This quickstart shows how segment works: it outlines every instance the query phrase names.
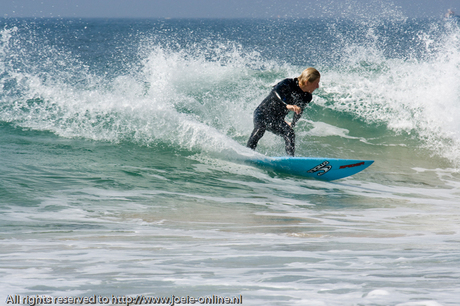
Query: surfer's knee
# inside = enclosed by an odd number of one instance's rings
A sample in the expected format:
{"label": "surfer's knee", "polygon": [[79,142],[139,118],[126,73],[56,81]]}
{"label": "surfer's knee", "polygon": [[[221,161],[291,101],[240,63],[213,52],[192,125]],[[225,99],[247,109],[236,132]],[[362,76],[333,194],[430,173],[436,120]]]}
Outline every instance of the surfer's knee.
{"label": "surfer's knee", "polygon": [[253,149],[254,151],[257,146],[259,140],[261,139],[265,132],[265,129],[262,127],[259,127],[255,128],[250,137],[247,143],[247,147]]}

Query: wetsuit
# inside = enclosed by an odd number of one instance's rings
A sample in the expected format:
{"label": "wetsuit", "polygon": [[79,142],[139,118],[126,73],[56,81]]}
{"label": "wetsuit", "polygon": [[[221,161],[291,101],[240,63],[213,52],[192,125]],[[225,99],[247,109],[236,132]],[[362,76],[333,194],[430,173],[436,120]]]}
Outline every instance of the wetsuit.
{"label": "wetsuit", "polygon": [[[254,150],[258,142],[267,130],[284,138],[286,146],[286,153],[291,156],[294,156],[295,150],[295,134],[293,128],[300,118],[303,111],[306,106],[312,99],[312,95],[307,92],[303,92],[299,86],[298,79],[290,79],[288,78],[276,84],[270,93],[261,103],[254,112],[254,129],[246,146]],[[284,118],[290,112],[286,107],[287,104],[296,105],[301,108],[301,114],[294,114],[291,126],[285,122]]]}

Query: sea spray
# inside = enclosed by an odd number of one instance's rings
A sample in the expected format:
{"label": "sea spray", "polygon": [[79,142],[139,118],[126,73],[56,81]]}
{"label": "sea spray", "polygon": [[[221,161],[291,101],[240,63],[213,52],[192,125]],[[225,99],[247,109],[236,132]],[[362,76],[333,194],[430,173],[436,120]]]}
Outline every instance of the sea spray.
{"label": "sea spray", "polygon": [[[198,152],[203,151],[212,152],[241,150],[241,146],[231,139],[231,131],[244,134],[244,130],[236,130],[238,116],[244,114],[250,119],[251,109],[242,112],[235,99],[246,104],[250,85],[239,82],[242,77],[250,80],[251,71],[244,67],[252,59],[244,59],[234,46],[231,52],[209,61],[205,59],[199,50],[183,51],[173,51],[167,47],[158,45],[143,46],[141,53],[146,56],[123,75],[107,78],[90,72],[86,67],[67,53],[67,58],[62,58],[62,54],[51,47],[45,56],[66,61],[69,67],[64,70],[46,68],[41,72],[35,73],[39,68],[32,62],[25,60],[26,67],[22,68],[19,73],[10,73],[17,69],[15,63],[7,62],[8,52],[15,52],[5,46],[3,62],[6,65],[4,83],[12,83],[14,94],[3,89],[3,109],[0,115],[3,120],[27,128],[51,131],[63,137],[81,137],[92,140],[113,142],[128,141],[149,146],[164,144]],[[11,39],[19,45],[24,38],[12,37],[14,31],[5,31],[3,36],[6,46]],[[218,54],[224,46],[218,46],[214,53]],[[80,80],[74,83],[76,77]],[[69,72],[75,73],[69,76]]]}
{"label": "sea spray", "polygon": [[349,113],[370,123],[382,124],[393,131],[415,136],[422,142],[422,146],[428,148],[434,153],[447,158],[458,165],[460,161],[459,107],[460,103],[460,93],[457,85],[460,81],[460,47],[459,40],[460,30],[456,28],[446,31],[439,25],[427,32],[423,32],[414,25],[408,27],[412,32],[413,48],[417,46],[422,48],[407,51],[397,57],[388,56],[386,48],[390,48],[391,44],[380,45],[377,41],[388,39],[380,37],[385,34],[372,29],[367,30],[368,43],[356,44],[350,41],[344,44],[343,63],[332,69],[328,68],[327,77],[323,78],[323,90],[328,98],[319,101],[323,106],[341,112]]}

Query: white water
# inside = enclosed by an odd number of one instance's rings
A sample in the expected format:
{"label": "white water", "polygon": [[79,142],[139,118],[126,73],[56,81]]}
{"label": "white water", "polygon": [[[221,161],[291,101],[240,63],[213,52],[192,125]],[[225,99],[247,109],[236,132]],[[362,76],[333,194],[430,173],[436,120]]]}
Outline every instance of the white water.
{"label": "white water", "polygon": [[[458,194],[450,188],[429,190],[423,187],[399,187],[348,180],[338,183],[288,180],[268,177],[251,168],[229,164],[222,165],[231,177],[219,179],[226,196],[208,192],[204,195],[156,190],[111,191],[99,189],[65,190],[42,199],[41,204],[35,207],[16,208],[2,211],[2,223],[12,225],[9,231],[2,234],[2,297],[12,293],[24,295],[43,294],[54,296],[81,296],[123,294],[194,296],[218,294],[232,296],[242,294],[247,305],[455,305],[457,296],[459,227]],[[214,176],[216,170],[199,167],[195,173]],[[168,186],[172,173],[162,173],[163,180]],[[458,182],[442,179],[453,187],[458,188]],[[245,182],[239,180],[249,174],[255,178]],[[16,227],[27,223],[28,232]],[[204,178],[204,184],[212,183]]]}

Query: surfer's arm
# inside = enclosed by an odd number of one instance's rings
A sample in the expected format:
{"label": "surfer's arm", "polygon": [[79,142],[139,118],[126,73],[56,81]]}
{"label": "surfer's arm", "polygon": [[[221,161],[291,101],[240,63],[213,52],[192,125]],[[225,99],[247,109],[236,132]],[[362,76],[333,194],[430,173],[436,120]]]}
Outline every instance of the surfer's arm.
{"label": "surfer's arm", "polygon": [[277,92],[276,90],[273,91],[278,100],[280,101],[284,104],[289,111],[291,111],[295,112],[293,119],[291,123],[287,122],[291,128],[293,128],[298,120],[299,120],[302,114],[303,110],[302,108],[297,105],[292,104],[288,104],[283,101],[280,96]]}
{"label": "surfer's arm", "polygon": [[299,108],[300,112],[295,114],[294,113],[293,119],[290,125],[292,129],[295,125],[298,120],[300,119],[303,112],[303,111],[300,107],[296,106]]}
{"label": "surfer's arm", "polygon": [[296,113],[296,114],[300,114],[302,113],[302,109],[298,106],[296,105],[288,104],[282,100],[280,96],[276,90],[273,90],[274,94],[280,102],[282,102],[286,107],[289,111],[292,111]]}
{"label": "surfer's arm", "polygon": [[295,105],[286,104],[286,108],[291,111],[293,111],[297,114],[295,115],[300,115],[302,113],[302,109],[299,106]]}

